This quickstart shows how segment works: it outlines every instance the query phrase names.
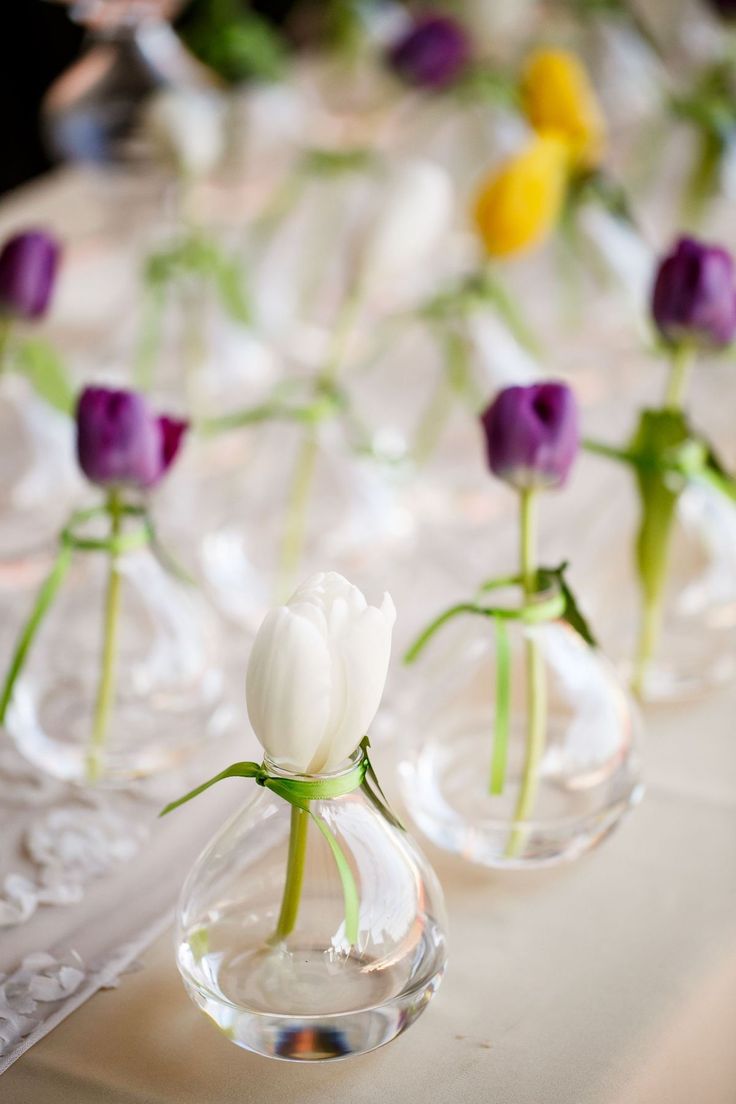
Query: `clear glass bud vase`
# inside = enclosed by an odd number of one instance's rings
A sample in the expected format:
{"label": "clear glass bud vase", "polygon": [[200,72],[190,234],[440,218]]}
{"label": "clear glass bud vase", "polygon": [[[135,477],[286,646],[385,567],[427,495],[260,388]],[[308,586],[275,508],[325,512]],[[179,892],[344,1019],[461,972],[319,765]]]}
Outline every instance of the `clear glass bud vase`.
{"label": "clear glass bud vase", "polygon": [[[216,607],[227,620],[251,630],[257,627],[271,603],[285,601],[303,576],[327,566],[369,585],[378,569],[377,554],[399,549],[411,533],[409,516],[399,505],[384,468],[371,457],[362,456],[348,443],[343,427],[330,418],[316,426],[272,422],[222,436],[214,441],[221,466],[216,470],[215,450],[211,450],[212,464],[195,475],[188,492],[194,499],[202,540],[190,553],[192,572],[203,577]],[[161,529],[173,543],[184,548],[189,535],[183,528],[175,477],[162,493]]]}
{"label": "clear glass bud vase", "polygon": [[26,381],[14,373],[4,372],[0,377],[0,432],[3,442],[2,477],[0,481],[0,585],[12,590],[37,583],[49,561],[54,537],[83,488],[73,460],[73,423],[38,399]]}
{"label": "clear glass bud vase", "polygon": [[[308,1062],[338,1059],[373,1050],[399,1035],[423,1012],[442,979],[446,958],[443,898],[435,874],[410,837],[370,797],[364,786],[341,796],[309,801],[309,812],[295,808],[282,797],[249,781],[254,790],[246,804],[217,834],[194,865],[184,887],[178,908],[177,961],[186,987],[194,1002],[239,1046],[270,1057]],[[309,779],[333,781],[356,769],[365,754],[359,749],[339,770]],[[270,775],[290,781],[308,777],[285,773],[267,758],[264,765]],[[348,893],[341,865],[347,867]]]}
{"label": "clear glass bud vase", "polygon": [[[214,617],[198,591],[164,567],[148,545],[112,556],[108,551],[76,548],[56,594],[39,623],[14,686],[5,717],[6,726],[22,754],[42,770],[66,781],[98,785],[120,785],[176,766],[227,725],[229,711],[224,698],[224,676],[219,666],[218,639]],[[116,582],[111,586],[113,563]]]}
{"label": "clear glass bud vase", "polygon": [[637,720],[635,711],[608,661],[563,620],[528,624],[520,619],[504,621],[500,638],[498,621],[483,617],[465,617],[438,633],[416,664],[415,687],[404,703],[415,736],[399,768],[405,800],[415,822],[436,845],[493,869],[546,866],[577,858],[605,838],[642,794],[636,751]]}
{"label": "clear glass bud vase", "polygon": [[628,530],[629,548],[602,561],[597,571],[598,614],[595,622],[600,625],[607,650],[620,661],[622,675],[630,682],[643,702],[662,703],[691,699],[730,681],[736,672],[736,503],[714,488],[693,482],[688,484],[678,499],[668,543],[661,595],[646,606],[635,571],[634,532]]}

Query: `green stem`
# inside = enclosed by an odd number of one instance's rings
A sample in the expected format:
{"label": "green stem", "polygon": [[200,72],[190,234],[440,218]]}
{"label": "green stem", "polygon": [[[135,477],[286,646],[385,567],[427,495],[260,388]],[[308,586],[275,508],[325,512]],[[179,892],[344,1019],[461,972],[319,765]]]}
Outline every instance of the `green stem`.
{"label": "green stem", "polygon": [[697,229],[702,221],[709,201],[718,188],[718,182],[725,151],[723,138],[709,129],[701,127],[699,137],[699,145],[687,183],[682,203],[681,220],[688,229]]}
{"label": "green stem", "polygon": [[[546,712],[546,681],[543,661],[537,642],[528,636],[525,642],[526,689],[527,697],[526,716],[527,724],[526,755],[522,778],[513,819],[514,825],[506,850],[507,857],[516,857],[524,843],[526,832],[523,822],[528,819],[535,805],[539,781],[539,771],[545,747]],[[522,585],[526,602],[532,600],[536,592],[537,575],[535,554],[536,542],[536,491],[524,489],[521,493],[521,536],[520,553]]]}
{"label": "green stem", "polygon": [[314,428],[310,428],[304,438],[296,460],[292,484],[287,503],[279,576],[276,597],[278,601],[285,601],[293,589],[302,554],[306,528],[306,517],[311,487],[319,451],[319,443],[317,434]]}
{"label": "green stem", "polygon": [[329,349],[324,366],[319,376],[319,382],[325,385],[332,385],[336,382],[344,361],[348,342],[358,316],[362,299],[362,283],[360,279],[355,279],[340,308],[335,323]]}
{"label": "green stem", "polygon": [[[302,554],[306,525],[306,513],[319,450],[319,443],[316,429],[310,426],[298,454],[286,510],[286,522],[282,547],[279,580],[277,586],[277,600],[284,601],[292,590]],[[336,383],[344,359],[347,342],[359,311],[362,287],[357,280],[343,303],[337,318],[325,364],[316,381],[319,386],[330,387]]]}
{"label": "green stem", "polygon": [[644,698],[645,681],[648,668],[655,652],[659,637],[662,611],[662,587],[657,592],[645,599],[642,612],[642,618],[631,683],[632,692],[640,699]]}
{"label": "green stem", "polygon": [[[116,685],[117,642],[121,592],[121,576],[118,569],[116,552],[110,552],[110,561],[104,620],[102,660],[95,707],[92,734],[86,759],[86,777],[89,782],[95,782],[99,776],[101,767],[101,753],[105,742],[109,720],[110,711],[114,701]],[[124,514],[122,501],[118,491],[110,490],[106,506],[110,519],[110,540],[116,541],[121,533]]]}
{"label": "green stem", "polygon": [[204,332],[204,302],[201,288],[183,297],[182,308],[184,313],[183,326],[183,345],[184,381],[189,410],[196,411],[199,405],[201,374],[206,355],[206,342]]}
{"label": "green stem", "polygon": [[143,320],[135,356],[134,377],[137,389],[146,392],[151,391],[154,381],[154,366],[161,347],[161,336],[163,316],[165,304],[165,294],[162,288],[147,289],[143,305]]}
{"label": "green stem", "polygon": [[296,924],[301,898],[304,876],[309,816],[308,811],[293,805],[291,810],[290,831],[286,878],[279,917],[274,934],[271,938],[272,943],[283,941],[293,930]]}
{"label": "green stem", "polygon": [[623,449],[600,442],[590,438],[583,438],[581,443],[584,450],[591,453],[622,462],[631,464],[636,462],[637,458],[636,454],[627,449]]}
{"label": "green stem", "polygon": [[425,408],[415,434],[413,453],[416,466],[423,466],[433,454],[444,431],[450,414],[453,395],[453,388],[450,382],[446,371],[443,371],[435,386],[431,399]]}
{"label": "green stem", "polygon": [[674,348],[672,353],[671,366],[665,394],[664,403],[665,408],[672,410],[682,410],[685,394],[694,357],[693,348],[686,343],[681,343]]}
{"label": "green stem", "polygon": [[445,361],[441,376],[420,421],[416,432],[413,453],[417,466],[426,463],[434,452],[445,428],[451,412],[454,398],[471,393],[471,386],[467,340],[463,334],[451,329],[443,335]]}
{"label": "green stem", "polygon": [[8,354],[10,338],[13,324],[11,317],[0,317],[0,373],[8,368]]}
{"label": "green stem", "polygon": [[495,310],[497,315],[520,346],[537,360],[540,356],[540,345],[516,300],[508,290],[492,265],[488,263],[482,273],[482,282],[486,296]]}

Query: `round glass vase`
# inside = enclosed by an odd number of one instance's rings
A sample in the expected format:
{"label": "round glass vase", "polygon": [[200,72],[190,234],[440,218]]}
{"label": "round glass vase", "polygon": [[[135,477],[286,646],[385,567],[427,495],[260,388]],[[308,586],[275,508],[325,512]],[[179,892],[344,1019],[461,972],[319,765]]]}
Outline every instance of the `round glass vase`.
{"label": "round glass vase", "polygon": [[187,491],[194,503],[201,540],[194,546],[177,505],[176,475],[161,496],[161,530],[171,534],[172,545],[184,548],[189,541],[192,572],[203,578],[217,610],[238,628],[256,629],[270,605],[287,599],[303,577],[319,570],[338,570],[363,587],[370,587],[380,566],[379,556],[401,549],[411,534],[411,518],[400,506],[384,466],[370,456],[362,456],[350,445],[344,427],[333,418],[312,426],[296,422],[268,422],[212,438],[207,454],[213,461],[196,472]]}
{"label": "round glass vase", "polygon": [[[442,980],[446,959],[444,906],[441,890],[433,870],[412,840],[369,795],[364,786],[340,796],[309,801],[309,813],[293,807],[284,798],[251,782],[253,792],[244,807],[224,825],[195,863],[180,897],[176,938],[178,967],[191,998],[236,1045],[265,1056],[301,1062],[331,1061],[374,1050],[401,1034],[422,1013]],[[290,775],[267,758],[264,765],[270,775],[290,781],[335,781],[359,767],[364,753],[359,748],[343,766],[332,773],[310,776]],[[335,846],[351,873],[358,918],[349,924],[346,891],[335,853]],[[302,838],[303,865],[292,866]]]}
{"label": "round glass vase", "polygon": [[0,434],[3,441],[2,477],[0,481],[0,587],[15,591],[22,587],[36,584],[49,564],[55,536],[82,490],[82,485],[74,461],[73,422],[43,402],[35,395],[27,381],[13,372],[0,373]]}
{"label": "round glass vase", "polygon": [[[634,534],[629,530],[630,547],[626,551],[601,561],[597,569],[598,608],[596,622],[600,624],[607,650],[620,661],[621,675],[634,686],[640,700],[654,704],[694,699],[729,682],[736,673],[736,504],[722,493],[704,484],[689,482],[678,498],[667,551],[662,598],[647,615],[634,569]],[[641,653],[650,653],[647,661]]]}
{"label": "round glass vase", "polygon": [[605,657],[562,620],[527,623],[520,619],[505,619],[499,636],[500,620],[466,615],[437,633],[416,662],[419,686],[405,703],[411,711],[414,738],[399,768],[404,798],[415,823],[435,845],[492,869],[549,866],[574,859],[601,843],[642,795],[636,751],[637,713]]}
{"label": "round glass vase", "polygon": [[[69,569],[38,627],[14,687],[5,718],[6,727],[21,753],[41,770],[62,780],[87,785],[119,786],[177,766],[228,726],[229,709],[224,699],[225,679],[219,665],[218,635],[213,614],[198,591],[164,567],[148,545],[114,555],[105,550],[73,549]],[[116,598],[110,597],[112,564],[118,581]],[[105,537],[92,520],[87,527],[97,540]],[[111,628],[111,605],[118,606]]]}

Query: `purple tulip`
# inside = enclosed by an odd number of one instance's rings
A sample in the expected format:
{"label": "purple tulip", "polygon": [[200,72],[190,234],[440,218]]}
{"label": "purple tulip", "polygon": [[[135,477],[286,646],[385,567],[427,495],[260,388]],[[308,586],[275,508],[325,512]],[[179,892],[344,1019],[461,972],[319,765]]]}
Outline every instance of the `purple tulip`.
{"label": "purple tulip", "polygon": [[545,382],[524,387],[514,386],[503,389],[480,417],[486,437],[488,462],[493,473],[519,490],[559,487],[564,483],[577,453],[579,441],[577,406],[573,393],[566,384],[555,382]]}
{"label": "purple tulip", "polygon": [[730,344],[736,335],[736,282],[733,259],[723,248],[705,245],[689,238],[680,238],[672,252],[661,263],[657,272],[652,299],[652,313],[658,328],[667,341],[676,344],[686,341],[706,347],[717,348]]}
{"label": "purple tulip", "polygon": [[710,7],[722,18],[726,20],[732,20],[736,19],[736,0],[709,0]]}
{"label": "purple tulip", "polygon": [[77,407],[77,449],[79,464],[90,482],[106,487],[125,486],[146,490],[156,485],[171,465],[179,450],[188,423],[152,413],[144,398],[135,392],[97,387],[89,387],[82,390]]}
{"label": "purple tulip", "polygon": [[470,41],[463,27],[449,16],[426,15],[415,20],[412,26],[391,48],[388,55],[389,64],[408,83],[428,89],[441,90],[452,84],[459,76],[470,60],[471,52]]}
{"label": "purple tulip", "polygon": [[57,239],[41,230],[32,230],[15,235],[8,240],[0,251],[0,314],[26,320],[34,320],[44,315],[49,305],[54,286],[61,249]]}

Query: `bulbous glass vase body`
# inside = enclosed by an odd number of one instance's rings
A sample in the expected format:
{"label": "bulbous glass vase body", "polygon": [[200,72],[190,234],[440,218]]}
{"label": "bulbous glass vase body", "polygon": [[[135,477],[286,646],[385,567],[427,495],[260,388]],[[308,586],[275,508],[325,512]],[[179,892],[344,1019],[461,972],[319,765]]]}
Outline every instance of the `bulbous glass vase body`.
{"label": "bulbous glass vase body", "polygon": [[628,530],[629,547],[616,556],[606,556],[597,572],[598,614],[597,619],[607,651],[620,662],[622,676],[636,684],[642,700],[653,703],[692,699],[730,681],[736,672],[736,505],[722,493],[704,485],[688,484],[678,499],[668,547],[664,585],[660,608],[653,616],[656,626],[649,661],[643,664],[636,658],[641,651],[646,618],[635,568],[635,532]]}
{"label": "bulbous glass vase body", "polygon": [[[576,858],[603,840],[642,794],[636,757],[636,716],[609,663],[564,622],[554,621],[531,625],[516,621],[508,623],[508,680],[503,677],[494,622],[476,616],[460,620],[440,631],[416,663],[415,686],[403,702],[401,724],[411,723],[413,738],[399,768],[406,803],[416,824],[437,845],[487,867],[516,868],[551,865]],[[492,792],[493,763],[497,763],[498,715],[505,685],[508,696],[506,767]]]}
{"label": "bulbous glass vase body", "polygon": [[99,785],[120,785],[176,766],[228,724],[216,624],[201,594],[165,570],[147,547],[117,557],[120,588],[113,647],[115,654],[107,720],[96,739],[94,732],[103,676],[109,591],[110,555],[103,551],[78,551],[56,597],[42,621],[22,669],[6,717],[6,726],[22,754],[42,770],[66,781]]}
{"label": "bulbous glass vase body", "polygon": [[225,433],[211,442],[211,465],[200,464],[188,488],[202,538],[195,548],[183,528],[174,479],[162,495],[161,528],[176,547],[186,547],[187,538],[193,555],[191,569],[203,578],[215,604],[228,619],[249,629],[257,627],[271,603],[285,601],[303,578],[318,570],[338,570],[364,588],[370,586],[378,569],[376,550],[397,549],[410,533],[410,518],[398,503],[382,466],[371,458],[358,455],[347,442],[342,427],[329,420],[314,428],[297,422],[274,422]]}
{"label": "bulbous glass vase body", "polygon": [[55,536],[81,492],[81,482],[73,460],[73,423],[37,398],[26,381],[7,371],[0,378],[0,435],[3,442],[3,462],[0,483],[0,584],[14,590],[37,582],[49,560]]}
{"label": "bulbous glass vase body", "polygon": [[152,3],[146,12],[144,4],[122,13],[119,20],[102,20],[100,25],[90,24],[88,46],[82,56],[51,85],[42,103],[42,125],[46,143],[53,154],[66,160],[106,165],[118,165],[143,159],[149,153],[139,125],[141,107],[148,95],[163,87],[202,87],[202,73],[169,24],[158,16],[157,9],[164,5]]}
{"label": "bulbous glass vase body", "polygon": [[[224,825],[197,861],[185,883],[178,908],[177,963],[190,997],[235,1044],[265,1056],[307,1062],[339,1059],[375,1049],[397,1036],[422,1013],[441,981],[446,962],[444,909],[441,891],[431,867],[406,832],[389,821],[361,788],[339,797],[311,801],[306,830],[306,848],[298,910],[292,930],[279,933],[289,857],[293,808],[285,799],[248,781],[253,790],[245,806]],[[359,903],[356,943],[348,942],[344,889],[333,852],[314,819],[319,819],[330,831],[352,873]],[[362,754],[359,750],[344,766],[349,770]],[[296,779],[269,765],[270,773]],[[338,778],[339,771],[319,778]]]}

